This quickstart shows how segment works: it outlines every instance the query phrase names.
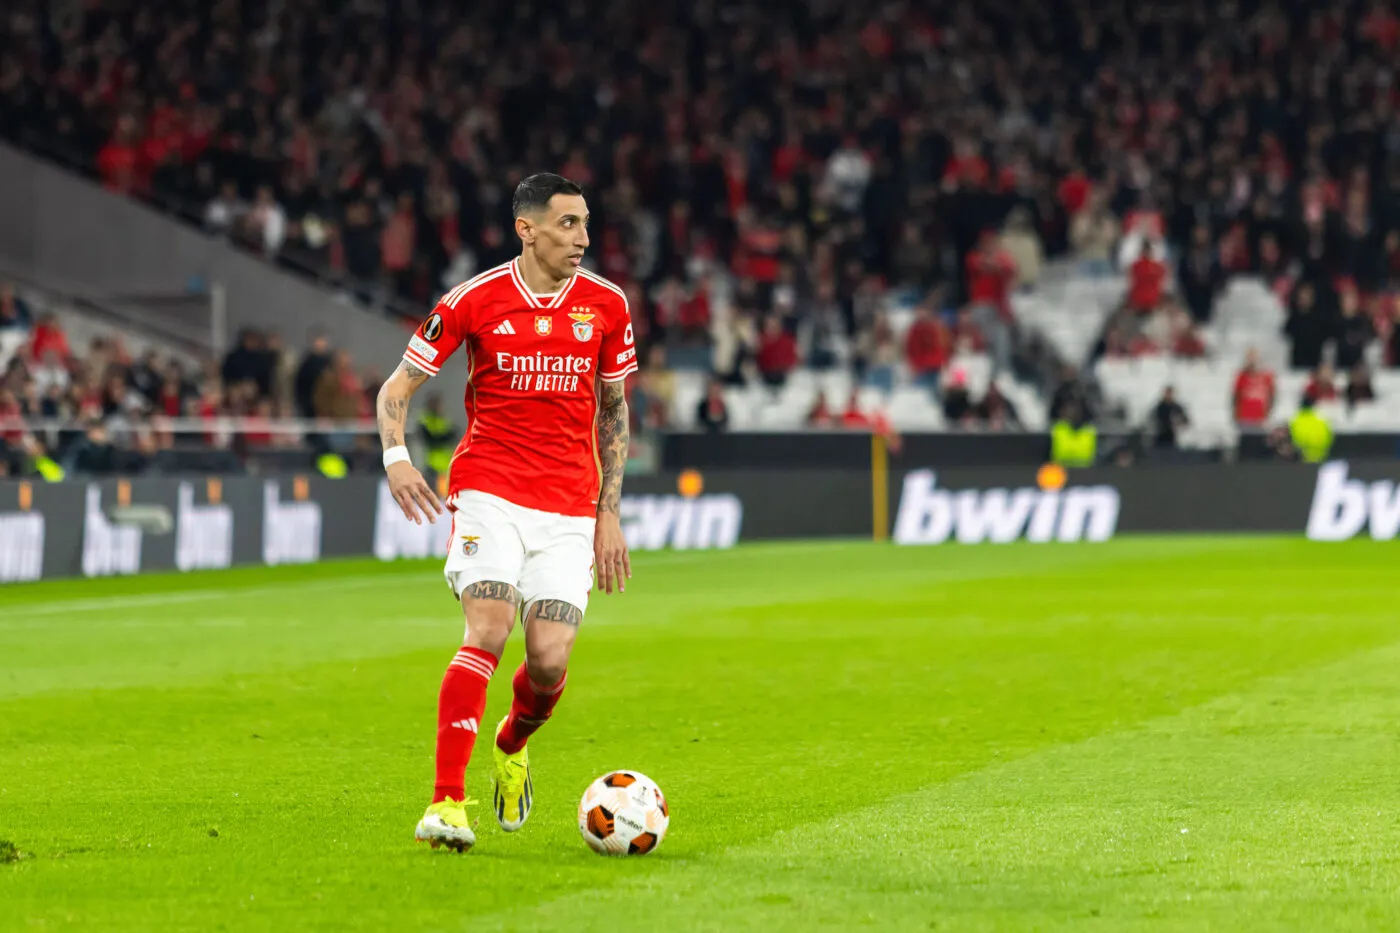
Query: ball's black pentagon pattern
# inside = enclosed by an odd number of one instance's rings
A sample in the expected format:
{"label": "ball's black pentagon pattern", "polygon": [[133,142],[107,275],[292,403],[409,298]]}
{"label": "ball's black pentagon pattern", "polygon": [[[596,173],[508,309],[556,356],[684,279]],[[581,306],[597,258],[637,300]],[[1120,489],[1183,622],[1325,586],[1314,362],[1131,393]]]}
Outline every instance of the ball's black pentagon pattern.
{"label": "ball's black pentagon pattern", "polygon": [[601,804],[594,807],[588,812],[586,822],[588,831],[599,840],[604,839],[613,834],[615,827],[614,814]]}

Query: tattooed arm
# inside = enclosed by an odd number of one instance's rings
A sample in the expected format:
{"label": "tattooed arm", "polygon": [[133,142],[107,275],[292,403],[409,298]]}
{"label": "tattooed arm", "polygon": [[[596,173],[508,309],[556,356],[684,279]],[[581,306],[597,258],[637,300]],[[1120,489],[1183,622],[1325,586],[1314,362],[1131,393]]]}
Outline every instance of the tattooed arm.
{"label": "tattooed arm", "polygon": [[398,367],[382,385],[378,394],[376,406],[378,425],[384,450],[405,444],[407,415],[410,401],[416,392],[431,376],[405,360],[400,363]]}
{"label": "tattooed arm", "polygon": [[[376,403],[377,422],[384,450],[405,445],[407,416],[411,398],[431,376],[405,360],[381,386]],[[442,511],[442,507],[436,495],[418,470],[409,461],[401,461],[385,467],[391,493],[407,518],[420,525],[424,516],[431,524]]]}
{"label": "tattooed arm", "polygon": [[625,590],[625,580],[631,576],[630,560],[620,522],[621,487],[629,448],[628,408],[622,381],[602,382],[597,432],[602,474],[595,535],[595,561],[599,588],[611,594],[615,582],[619,593]]}
{"label": "tattooed arm", "polygon": [[598,513],[618,513],[620,506],[621,486],[629,448],[629,410],[626,402],[623,381],[603,382],[598,424],[598,441],[600,458],[602,466],[602,484],[598,507]]}

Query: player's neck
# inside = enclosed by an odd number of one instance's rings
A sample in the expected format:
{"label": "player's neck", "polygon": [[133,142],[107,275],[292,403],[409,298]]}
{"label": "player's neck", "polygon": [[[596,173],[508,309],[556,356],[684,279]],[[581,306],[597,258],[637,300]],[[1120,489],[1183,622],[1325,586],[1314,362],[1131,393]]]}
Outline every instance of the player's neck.
{"label": "player's neck", "polygon": [[519,258],[519,267],[521,276],[527,288],[533,293],[541,295],[556,293],[562,289],[571,276],[560,278],[540,265],[532,253],[524,251]]}

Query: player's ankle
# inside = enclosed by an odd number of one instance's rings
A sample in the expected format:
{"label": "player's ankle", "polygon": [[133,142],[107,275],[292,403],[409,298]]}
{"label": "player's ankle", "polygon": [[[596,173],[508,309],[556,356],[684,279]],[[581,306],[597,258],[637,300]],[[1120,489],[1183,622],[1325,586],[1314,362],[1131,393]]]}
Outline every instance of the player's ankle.
{"label": "player's ankle", "polygon": [[508,720],[506,727],[502,729],[495,738],[497,749],[508,755],[517,754],[526,745],[526,739],[519,739],[514,736],[513,731]]}
{"label": "player's ankle", "polygon": [[436,804],[448,799],[459,802],[465,800],[465,792],[463,786],[457,786],[437,785],[435,788],[432,803]]}

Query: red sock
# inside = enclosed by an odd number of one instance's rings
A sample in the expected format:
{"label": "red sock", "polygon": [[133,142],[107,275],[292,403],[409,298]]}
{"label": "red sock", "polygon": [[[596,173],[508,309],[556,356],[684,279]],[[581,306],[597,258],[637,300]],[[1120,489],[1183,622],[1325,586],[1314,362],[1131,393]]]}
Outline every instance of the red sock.
{"label": "red sock", "polygon": [[477,737],[485,707],[487,687],[499,659],[482,649],[463,647],[449,665],[443,679],[439,700],[436,757],[436,778],[433,803],[449,798],[458,801],[464,800],[465,771]]}
{"label": "red sock", "polygon": [[529,679],[526,666],[523,662],[516,672],[512,680],[514,696],[510,712],[505,724],[497,738],[497,746],[508,754],[515,754],[525,745],[527,740],[550,716],[565,686],[567,674],[563,675],[556,684],[547,688],[540,688]]}

